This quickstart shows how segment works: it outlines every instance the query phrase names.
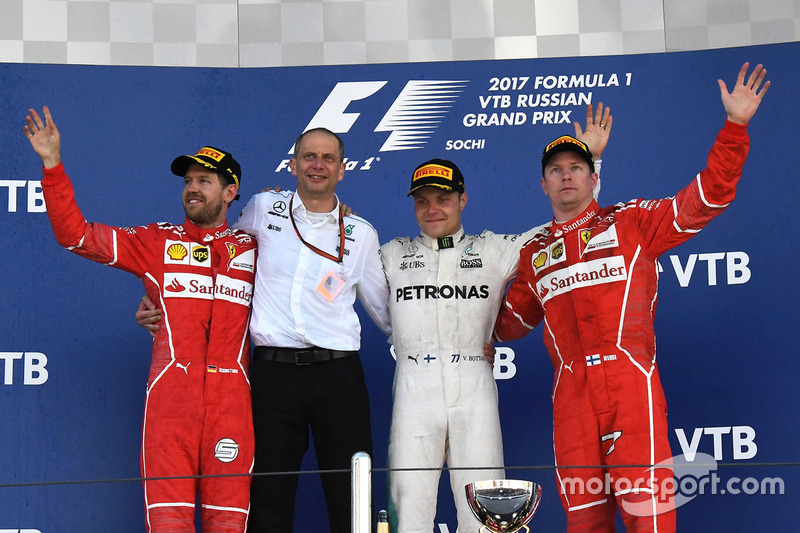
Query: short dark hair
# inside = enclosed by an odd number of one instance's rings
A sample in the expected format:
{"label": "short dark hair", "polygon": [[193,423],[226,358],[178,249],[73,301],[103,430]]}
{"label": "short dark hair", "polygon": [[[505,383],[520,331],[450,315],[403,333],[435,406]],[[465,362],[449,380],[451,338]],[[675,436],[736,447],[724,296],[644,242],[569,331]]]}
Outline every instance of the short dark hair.
{"label": "short dark hair", "polygon": [[298,157],[298,150],[302,141],[307,134],[319,132],[333,136],[338,141],[340,161],[344,161],[344,151],[345,149],[343,140],[335,132],[323,127],[317,127],[305,131],[298,136],[295,142],[293,156],[296,160]]}
{"label": "short dark hair", "polygon": [[[233,185],[239,188],[239,186],[231,176],[226,173],[214,172],[217,176],[222,187],[224,189],[228,186]],[[232,204],[234,200],[239,200],[240,196],[237,189],[237,193],[233,200],[227,204],[229,209]]]}

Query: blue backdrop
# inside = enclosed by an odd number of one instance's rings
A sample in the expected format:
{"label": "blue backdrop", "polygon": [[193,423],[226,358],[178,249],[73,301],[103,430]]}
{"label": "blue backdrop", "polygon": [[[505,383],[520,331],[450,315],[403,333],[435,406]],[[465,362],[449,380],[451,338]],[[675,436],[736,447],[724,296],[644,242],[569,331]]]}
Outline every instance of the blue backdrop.
{"label": "blue backdrop", "polygon": [[[466,231],[519,232],[549,219],[552,213],[539,185],[541,146],[556,136],[572,132],[571,120],[585,121],[585,103],[610,105],[615,119],[610,144],[603,156],[601,204],[676,194],[704,165],[707,152],[724,120],[716,78],[732,84],[743,61],[764,62],[773,85],[749,129],[753,144],[735,203],[698,236],[663,257],[657,324],[659,365],[670,409],[671,441],[674,454],[705,453],[724,464],[713,472],[722,481],[715,493],[697,494],[677,511],[681,531],[743,531],[796,528],[798,467],[760,464],[798,461],[799,436],[795,403],[800,360],[791,330],[798,320],[797,246],[794,242],[794,211],[798,196],[796,130],[800,120],[795,93],[800,81],[800,43],[696,52],[608,57],[297,68],[223,69],[0,64],[0,151],[0,189],[4,285],[0,295],[0,443],[0,532],[138,532],[144,529],[141,487],[136,481],[89,484],[47,483],[138,478],[139,436],[150,348],[150,335],[135,325],[133,314],[143,290],[131,275],[74,257],[55,244],[41,197],[39,160],[21,133],[27,108],[49,105],[61,130],[63,158],[86,218],[119,226],[184,220],[179,198],[182,182],[168,171],[173,157],[209,144],[230,149],[243,166],[243,200],[267,185],[295,188],[286,163],[295,137],[309,125],[324,124],[341,133],[347,145],[348,171],[337,193],[377,227],[382,241],[417,232],[411,201],[405,197],[413,167],[432,156],[452,159],[463,169],[470,198],[465,214]],[[537,330],[526,339],[502,347],[497,369],[507,466],[552,466],[551,366]],[[372,401],[376,469],[385,468],[394,362],[383,334],[363,315],[362,354]],[[509,470],[508,476],[538,481],[544,488],[543,502],[532,529],[557,532],[565,523],[551,468]],[[296,531],[326,531],[327,523],[318,475],[301,480]],[[436,533],[456,531],[448,483],[442,483]],[[374,476],[376,508],[386,507],[385,473]],[[766,478],[780,478],[783,494],[747,494],[768,486]],[[427,108],[424,124],[412,111]],[[316,467],[310,453],[304,468]]]}

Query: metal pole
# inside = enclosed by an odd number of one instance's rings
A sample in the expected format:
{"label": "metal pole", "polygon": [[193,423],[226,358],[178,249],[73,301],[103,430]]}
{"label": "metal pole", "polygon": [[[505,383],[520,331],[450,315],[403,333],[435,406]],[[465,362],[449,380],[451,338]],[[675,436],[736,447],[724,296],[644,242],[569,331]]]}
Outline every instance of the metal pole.
{"label": "metal pole", "polygon": [[353,455],[351,463],[351,513],[352,533],[371,533],[371,460],[369,455],[365,452],[358,452]]}

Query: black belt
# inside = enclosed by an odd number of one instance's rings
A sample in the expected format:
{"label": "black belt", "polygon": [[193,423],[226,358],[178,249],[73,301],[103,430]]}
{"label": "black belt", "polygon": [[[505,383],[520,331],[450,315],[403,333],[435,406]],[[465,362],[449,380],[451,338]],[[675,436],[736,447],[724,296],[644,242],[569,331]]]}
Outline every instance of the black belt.
{"label": "black belt", "polygon": [[270,361],[300,365],[306,365],[358,355],[358,351],[342,351],[326,349],[317,347],[299,348],[278,348],[262,346],[256,346],[254,349],[253,358],[266,361]]}

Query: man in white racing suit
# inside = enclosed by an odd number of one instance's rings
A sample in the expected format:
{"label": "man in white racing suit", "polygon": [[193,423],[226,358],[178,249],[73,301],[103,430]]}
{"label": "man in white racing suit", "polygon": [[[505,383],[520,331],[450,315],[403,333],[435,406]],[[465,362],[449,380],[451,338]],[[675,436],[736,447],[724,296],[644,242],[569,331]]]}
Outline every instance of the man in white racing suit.
{"label": "man in white racing suit", "polygon": [[[465,485],[478,480],[504,478],[502,437],[499,418],[497,392],[491,365],[484,355],[484,345],[489,341],[499,305],[509,281],[516,275],[521,247],[538,228],[519,235],[501,235],[486,231],[478,235],[466,235],[460,221],[467,199],[463,175],[453,162],[435,158],[418,166],[413,175],[409,195],[413,195],[416,216],[421,232],[416,238],[396,238],[381,247],[382,261],[390,287],[389,310],[397,366],[394,379],[392,419],[389,444],[390,519],[393,531],[400,533],[430,533],[434,528],[440,470],[447,462],[460,532],[472,533],[481,526],[469,508],[465,496]],[[597,161],[606,145],[611,125],[610,110],[599,104],[596,119],[588,106],[586,132],[576,125],[576,133],[590,145]]]}
{"label": "man in white racing suit", "polygon": [[[503,454],[496,388],[490,362],[484,356],[484,347],[505,287],[516,271],[520,247],[528,239],[523,236],[496,235],[487,231],[479,236],[465,235],[459,217],[467,199],[461,173],[456,165],[446,160],[434,159],[419,166],[415,171],[411,190],[421,231],[419,237],[394,239],[381,247],[382,260],[390,287],[389,311],[392,323],[393,341],[397,363],[394,381],[392,422],[389,445],[389,469],[439,469],[446,461],[450,468],[488,466],[487,470],[452,470],[450,474],[460,531],[475,531],[479,526],[464,498],[464,486],[472,481],[503,478]],[[390,516],[398,532],[430,533],[433,529],[440,472],[436,470],[395,471],[390,474]]]}

